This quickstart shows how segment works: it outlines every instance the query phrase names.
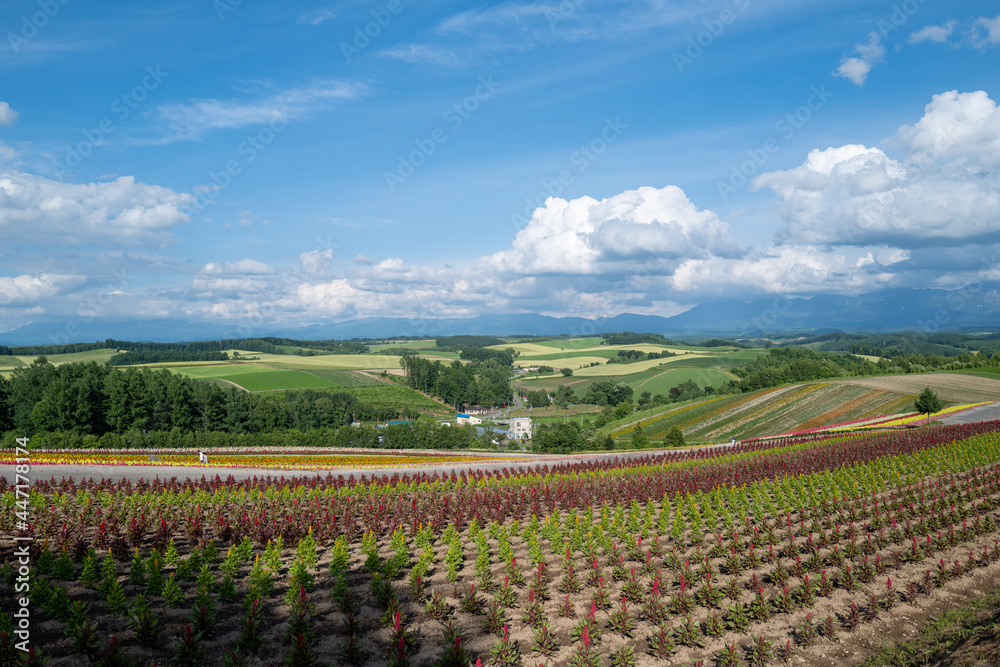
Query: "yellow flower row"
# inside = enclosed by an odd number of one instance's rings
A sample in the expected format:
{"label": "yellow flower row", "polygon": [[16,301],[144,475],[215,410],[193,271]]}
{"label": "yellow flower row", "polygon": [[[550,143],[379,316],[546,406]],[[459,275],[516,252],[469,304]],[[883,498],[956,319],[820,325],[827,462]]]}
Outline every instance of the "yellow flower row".
{"label": "yellow flower row", "polygon": [[[322,469],[343,467],[364,468],[417,466],[438,463],[458,463],[503,460],[520,460],[481,455],[391,454],[354,455],[294,454],[210,454],[208,464],[200,464],[197,454],[159,454],[155,455],[131,453],[96,453],[88,451],[67,451],[59,452],[31,451],[30,463],[46,465],[58,464],[134,466],[175,466],[250,467],[292,469]],[[14,464],[13,452],[1,452],[0,464]]]}

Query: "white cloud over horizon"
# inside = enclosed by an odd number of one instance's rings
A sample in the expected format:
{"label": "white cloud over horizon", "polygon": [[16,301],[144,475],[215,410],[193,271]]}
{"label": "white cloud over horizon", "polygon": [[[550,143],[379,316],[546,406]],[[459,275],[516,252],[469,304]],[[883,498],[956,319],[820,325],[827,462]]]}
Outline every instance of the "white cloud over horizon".
{"label": "white cloud over horizon", "polygon": [[[305,324],[334,319],[374,317],[470,317],[486,312],[534,312],[607,318],[624,312],[673,315],[702,300],[776,294],[859,293],[889,287],[932,283],[943,275],[956,284],[977,274],[968,259],[1000,238],[1000,110],[985,91],[952,91],[935,94],[912,124],[904,124],[884,146],[853,144],[811,149],[799,165],[758,175],[753,187],[774,192],[774,241],[755,247],[736,242],[728,222],[675,185],[635,187],[607,197],[548,198],[502,249],[458,264],[422,262],[399,256],[340,258],[329,245],[287,253],[284,263],[246,255],[191,266],[184,285],[131,290],[118,296],[111,312],[154,312],[170,316],[242,321],[265,318]],[[62,246],[94,245],[159,247],[175,241],[173,229],[187,219],[182,210],[191,197],[124,177],[111,182],[71,185],[17,172],[0,176],[0,231],[30,242],[56,234]],[[0,304],[43,309],[48,317],[66,313],[58,298],[78,285],[71,263],[64,274],[0,277]]]}
{"label": "white cloud over horizon", "polygon": [[32,243],[57,241],[58,245],[74,246],[87,244],[114,247],[161,246],[175,241],[170,230],[190,219],[184,210],[195,200],[191,195],[176,192],[168,188],[137,182],[132,176],[124,176],[111,181],[70,184],[23,172],[0,173],[0,233],[9,239]]}

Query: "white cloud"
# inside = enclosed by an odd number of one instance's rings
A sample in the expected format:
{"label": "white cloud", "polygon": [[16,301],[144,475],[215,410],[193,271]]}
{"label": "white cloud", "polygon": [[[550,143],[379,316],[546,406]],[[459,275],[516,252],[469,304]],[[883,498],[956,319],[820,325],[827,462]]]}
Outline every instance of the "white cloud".
{"label": "white cloud", "polygon": [[711,211],[698,209],[676,185],[662,188],[640,187],[600,201],[587,197],[567,201],[559,198],[549,198],[542,207],[535,210],[527,226],[516,234],[511,249],[494,254],[489,261],[499,270],[511,273],[589,274],[600,273],[612,266],[654,256],[659,259],[676,259],[710,254],[727,255],[738,254],[741,250],[728,234],[728,226]]}
{"label": "white cloud", "polygon": [[925,107],[923,117],[913,126],[905,125],[900,128],[899,135],[909,156],[917,162],[925,163],[948,158],[959,158],[981,167],[993,168],[1000,167],[1000,110],[985,91],[963,93],[953,90],[933,96],[932,101]]}
{"label": "white cloud", "polygon": [[526,4],[504,3],[490,8],[466,10],[450,17],[439,25],[439,30],[443,32],[472,32],[481,28],[505,25],[512,23],[521,24],[533,20],[544,19],[547,27],[550,18],[559,8],[544,4],[530,3]]}
{"label": "white cloud", "polygon": [[331,249],[315,250],[304,252],[299,255],[299,264],[304,274],[311,276],[321,275],[325,273],[334,259],[334,251]]}
{"label": "white cloud", "polygon": [[0,101],[0,126],[6,126],[13,125],[19,115],[19,113],[11,108],[8,102]]}
{"label": "white cloud", "polygon": [[884,47],[881,43],[881,33],[874,31],[870,33],[868,43],[859,43],[854,46],[857,56],[845,57],[836,71],[835,75],[849,80],[860,87],[864,84],[871,69],[876,64],[882,62],[885,51]]}
{"label": "white cloud", "polygon": [[336,18],[337,14],[336,10],[332,8],[323,8],[300,15],[296,21],[300,24],[304,24],[313,26],[317,26],[330,19]]}
{"label": "white cloud", "polygon": [[935,96],[916,125],[900,127],[898,142],[907,153],[903,161],[893,159],[877,148],[853,145],[811,151],[802,166],[760,175],[754,182],[755,188],[770,187],[779,197],[778,210],[787,223],[778,240],[789,243],[858,245],[885,244],[900,248],[913,248],[933,244],[962,245],[997,237],[1000,231],[1000,112],[984,92],[958,94],[954,91]]}
{"label": "white cloud", "polygon": [[827,292],[857,292],[872,288],[875,283],[887,277],[862,272],[846,253],[825,251],[809,245],[775,245],[738,259],[712,258],[685,261],[673,274],[671,282],[673,290],[699,295],[713,295],[723,297],[759,292],[785,294],[807,294]]}
{"label": "white cloud", "polygon": [[175,192],[168,188],[136,182],[133,177],[121,177],[113,181],[82,184],[69,184],[22,172],[0,173],[0,232],[12,239],[58,245],[140,246],[145,245],[161,246],[172,241],[170,229],[190,219],[183,210],[195,201],[189,194]]}
{"label": "white cloud", "polygon": [[970,37],[970,42],[977,48],[986,48],[995,45],[1000,44],[1000,16],[994,18],[980,17],[974,23]]}
{"label": "white cloud", "polygon": [[247,258],[233,263],[207,263],[203,268],[201,273],[208,275],[272,275],[276,273],[275,269],[266,263]]}
{"label": "white cloud", "polygon": [[950,37],[953,32],[957,22],[953,20],[941,25],[929,25],[918,31],[911,33],[909,36],[908,43],[915,44],[926,42],[939,43],[948,43]]}
{"label": "white cloud", "polygon": [[72,275],[44,274],[33,275],[20,275],[12,277],[0,277],[0,305],[30,304],[40,300],[64,294],[67,290],[86,282],[85,276]]}
{"label": "white cloud", "polygon": [[276,92],[253,101],[201,99],[186,103],[161,105],[155,110],[166,132],[165,136],[145,142],[159,144],[198,139],[211,130],[237,128],[275,123],[283,124],[295,118],[332,104],[362,98],[367,92],[367,86],[355,82],[331,80],[324,80]]}
{"label": "white cloud", "polygon": [[233,263],[207,263],[192,281],[192,288],[197,291],[196,297],[210,300],[233,299],[240,299],[249,294],[268,293],[274,286],[274,277],[277,273],[275,269],[266,263],[247,258]]}
{"label": "white cloud", "polygon": [[447,66],[455,66],[463,63],[463,59],[450,51],[434,45],[409,44],[389,48],[379,51],[379,55],[404,61],[413,64],[429,64]]}

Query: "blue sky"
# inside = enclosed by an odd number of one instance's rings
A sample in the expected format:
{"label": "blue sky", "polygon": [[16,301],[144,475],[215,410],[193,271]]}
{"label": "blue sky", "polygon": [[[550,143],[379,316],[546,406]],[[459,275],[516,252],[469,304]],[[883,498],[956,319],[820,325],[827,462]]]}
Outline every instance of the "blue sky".
{"label": "blue sky", "polygon": [[410,2],[265,3],[231,0],[138,3],[37,0],[4,2],[0,23],[0,331],[29,323],[164,318],[233,323],[241,332],[366,317],[459,317],[504,311],[600,317],[629,312],[670,316],[705,300],[740,296],[857,293],[889,287],[954,287],[1000,278],[995,258],[1000,240],[1000,22],[995,3],[753,1],[424,3]]}

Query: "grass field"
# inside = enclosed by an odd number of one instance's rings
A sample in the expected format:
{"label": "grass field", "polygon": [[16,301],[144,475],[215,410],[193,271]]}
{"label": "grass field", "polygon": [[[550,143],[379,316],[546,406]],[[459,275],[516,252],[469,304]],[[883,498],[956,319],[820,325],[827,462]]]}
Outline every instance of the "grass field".
{"label": "grass field", "polygon": [[455,410],[423,395],[416,391],[398,382],[381,382],[377,385],[346,387],[339,389],[355,396],[360,402],[374,404],[391,405],[403,408],[409,407],[420,411],[443,415],[445,414],[454,415]]}
{"label": "grass field", "polygon": [[[105,364],[118,350],[107,348],[74,353],[45,355],[47,360],[51,363],[56,366],[67,363],[76,362],[84,363],[89,362],[95,362],[99,364]],[[27,365],[40,355],[21,355],[13,358],[20,359],[23,364]]]}
{"label": "grass field", "polygon": [[383,384],[383,381],[366,373],[360,371],[344,370],[316,369],[316,370],[307,371],[311,374],[329,381],[338,387],[349,387],[372,386]]}
{"label": "grass field", "polygon": [[25,365],[20,357],[9,355],[0,356],[0,369],[11,369]]}
{"label": "grass field", "polygon": [[266,391],[313,388],[328,389],[338,386],[330,380],[299,370],[276,370],[253,365],[229,365],[178,369],[179,372],[194,378],[227,380],[249,391]]}
{"label": "grass field", "polygon": [[1000,400],[1000,375],[986,376],[978,376],[956,373],[926,373],[914,374],[853,378],[838,381],[867,387],[911,394],[918,394],[923,388],[928,387],[937,393],[942,400],[953,403],[970,403]]}
{"label": "grass field", "polygon": [[247,352],[246,356],[254,356],[258,358],[257,362],[274,368],[310,370],[320,369],[357,370],[377,370],[385,368],[400,368],[399,356],[369,354],[347,355],[321,355],[313,356],[279,355]]}
{"label": "grass field", "polygon": [[637,374],[627,381],[637,394],[646,391],[656,394],[667,394],[670,389],[684,382],[693,381],[701,387],[710,386],[714,388],[720,386],[731,378],[721,371],[713,369],[681,367],[658,372],[654,371],[648,372],[649,377],[641,377],[647,374]]}

